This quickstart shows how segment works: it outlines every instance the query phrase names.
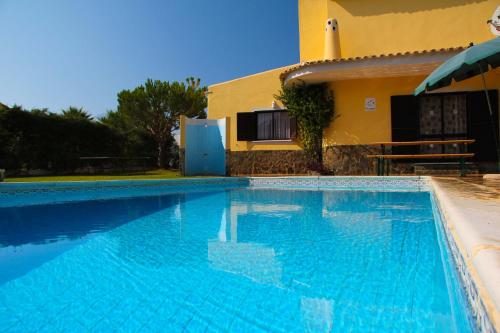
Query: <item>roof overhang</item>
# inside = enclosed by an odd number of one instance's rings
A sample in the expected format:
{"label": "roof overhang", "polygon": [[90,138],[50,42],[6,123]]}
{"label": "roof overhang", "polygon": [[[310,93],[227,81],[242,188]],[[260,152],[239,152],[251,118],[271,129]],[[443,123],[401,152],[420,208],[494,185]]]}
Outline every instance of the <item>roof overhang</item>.
{"label": "roof overhang", "polygon": [[334,60],[323,60],[307,62],[292,67],[283,72],[279,77],[285,85],[301,82],[309,84],[346,80],[376,78],[398,77],[428,75],[441,64],[464,49],[462,46],[455,48],[412,52],[342,59]]}

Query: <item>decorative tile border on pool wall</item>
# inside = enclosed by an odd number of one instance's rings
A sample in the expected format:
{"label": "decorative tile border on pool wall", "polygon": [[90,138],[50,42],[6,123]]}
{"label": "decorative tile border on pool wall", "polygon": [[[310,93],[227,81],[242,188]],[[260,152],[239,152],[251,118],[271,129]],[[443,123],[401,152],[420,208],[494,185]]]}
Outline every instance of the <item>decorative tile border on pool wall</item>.
{"label": "decorative tile border on pool wall", "polygon": [[133,187],[156,186],[182,186],[205,185],[241,184],[244,185],[248,184],[248,179],[244,177],[202,177],[198,178],[165,179],[149,180],[114,180],[92,181],[35,182],[26,182],[0,183],[0,191],[5,192],[11,190],[19,191],[26,190],[31,191],[37,189],[47,190],[62,189],[100,188],[113,188],[124,187],[128,188]]}
{"label": "decorative tile border on pool wall", "polygon": [[427,184],[424,178],[418,176],[396,177],[356,176],[352,177],[329,177],[314,176],[310,177],[236,177],[190,178],[161,180],[97,181],[52,182],[24,183],[0,183],[0,207],[23,206],[27,205],[48,204],[60,202],[122,198],[137,196],[161,195],[169,193],[184,191],[203,191],[215,186],[232,187],[244,187],[249,186],[260,187],[334,189],[349,190],[359,189],[393,191],[428,191]]}
{"label": "decorative tile border on pool wall", "polygon": [[4,207],[21,205],[44,204],[57,202],[61,202],[61,193],[65,195],[63,201],[75,201],[120,198],[135,196],[158,195],[181,191],[197,190],[214,187],[237,187],[248,186],[249,182],[247,178],[212,177],[214,178],[191,178],[159,180],[101,181],[49,182],[27,183],[4,183],[0,184],[0,207]]}
{"label": "decorative tile border on pool wall", "polygon": [[341,189],[349,190],[360,189],[376,190],[409,191],[429,191],[428,181],[426,177],[414,176],[403,176],[397,177],[389,176],[385,177],[371,176],[335,176],[331,177],[325,176],[312,176],[308,177],[251,177],[249,182],[252,187],[302,188]]}

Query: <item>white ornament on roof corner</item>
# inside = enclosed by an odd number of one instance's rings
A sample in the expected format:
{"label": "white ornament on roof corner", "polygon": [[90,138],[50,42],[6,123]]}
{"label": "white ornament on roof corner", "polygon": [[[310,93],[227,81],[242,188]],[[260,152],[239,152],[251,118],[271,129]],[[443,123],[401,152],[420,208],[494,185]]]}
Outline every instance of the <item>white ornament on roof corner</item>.
{"label": "white ornament on roof corner", "polygon": [[498,6],[492,16],[490,20],[487,21],[487,22],[490,26],[490,30],[492,34],[496,36],[500,36],[500,6]]}

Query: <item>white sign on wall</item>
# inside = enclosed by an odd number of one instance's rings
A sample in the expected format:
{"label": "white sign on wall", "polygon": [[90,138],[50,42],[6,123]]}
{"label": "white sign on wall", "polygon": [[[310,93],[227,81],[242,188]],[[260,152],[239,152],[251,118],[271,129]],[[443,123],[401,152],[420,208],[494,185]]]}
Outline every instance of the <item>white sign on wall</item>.
{"label": "white sign on wall", "polygon": [[366,98],[365,101],[365,111],[368,112],[372,112],[376,110],[376,99],[374,98]]}

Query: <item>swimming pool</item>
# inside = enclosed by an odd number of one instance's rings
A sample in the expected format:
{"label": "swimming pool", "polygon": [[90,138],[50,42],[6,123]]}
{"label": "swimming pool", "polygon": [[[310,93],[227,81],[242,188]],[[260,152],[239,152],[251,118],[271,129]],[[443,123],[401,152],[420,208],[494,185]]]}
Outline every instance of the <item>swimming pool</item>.
{"label": "swimming pool", "polygon": [[250,185],[243,180],[234,182],[170,186],[132,186],[128,184],[119,187],[73,186],[33,190],[28,187],[10,188],[4,195],[0,209],[0,332],[82,331],[233,332],[388,332],[472,332],[474,328],[439,223],[435,223],[431,193],[418,187],[402,188],[387,186],[374,190],[365,184],[361,187],[323,186],[312,187],[306,183],[276,187],[266,183]]}

